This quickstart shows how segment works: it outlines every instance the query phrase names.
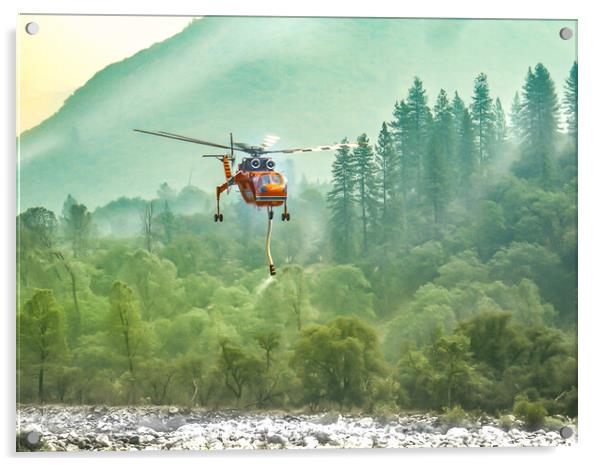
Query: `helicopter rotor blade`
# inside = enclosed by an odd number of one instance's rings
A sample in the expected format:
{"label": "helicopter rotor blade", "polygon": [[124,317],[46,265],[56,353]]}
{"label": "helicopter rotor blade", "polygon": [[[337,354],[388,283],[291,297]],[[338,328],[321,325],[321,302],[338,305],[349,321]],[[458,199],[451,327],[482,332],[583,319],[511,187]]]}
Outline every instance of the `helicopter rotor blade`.
{"label": "helicopter rotor blade", "polygon": [[248,152],[243,149],[225,145],[214,143],[193,138],[172,133],[161,131],[151,131],[139,129],[134,129],[134,131],[163,137],[168,138],[204,145],[214,147],[232,150],[240,150],[246,152]]}
{"label": "helicopter rotor blade", "polygon": [[260,146],[262,148],[265,150],[274,145],[280,138],[279,136],[271,134],[269,134],[264,137]]}
{"label": "helicopter rotor blade", "polygon": [[334,150],[341,148],[355,148],[361,145],[357,143],[336,143],[338,144],[333,144],[313,147],[286,149],[267,151],[262,152],[264,153],[275,154],[279,153],[288,154],[297,153],[312,152]]}
{"label": "helicopter rotor blade", "polygon": [[[287,154],[322,151],[334,150],[342,148],[354,148],[367,144],[351,143],[339,143],[313,147],[273,150],[265,150],[266,146],[251,146],[245,143],[234,142],[231,135],[229,146],[210,142],[172,133],[161,131],[153,131],[138,129],[133,129],[135,131],[152,135],[184,141],[218,148],[229,149],[232,158],[234,151],[238,151],[247,153],[253,156],[260,156],[264,154],[279,154],[277,153]],[[276,136],[270,136],[270,140],[265,142],[270,142],[275,143],[279,138]]]}

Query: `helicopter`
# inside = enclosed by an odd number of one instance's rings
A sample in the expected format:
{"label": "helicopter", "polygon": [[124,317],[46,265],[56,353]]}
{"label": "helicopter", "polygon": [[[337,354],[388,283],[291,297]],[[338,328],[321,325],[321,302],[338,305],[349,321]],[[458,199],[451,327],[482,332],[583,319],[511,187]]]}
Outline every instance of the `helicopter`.
{"label": "helicopter", "polygon": [[[223,192],[229,193],[232,186],[237,185],[243,199],[248,204],[267,209],[269,221],[273,219],[273,208],[284,205],[281,221],[290,221],[290,215],[287,204],[287,180],[283,175],[275,170],[276,164],[272,158],[273,154],[287,154],[334,150],[341,148],[352,148],[360,146],[354,143],[341,143],[312,147],[272,150],[268,149],[281,138],[273,135],[267,135],[259,146],[234,141],[231,132],[229,145],[215,143],[163,131],[152,131],[140,129],[133,129],[138,132],[182,141],[197,144],[229,150],[229,154],[220,155],[206,154],[202,157],[217,158],[222,162],[226,181],[216,187],[216,210],[214,216],[214,222],[223,222],[224,216],[220,209],[220,197]],[[232,175],[232,167],[236,165],[235,151],[247,154],[238,165],[236,173]]]}

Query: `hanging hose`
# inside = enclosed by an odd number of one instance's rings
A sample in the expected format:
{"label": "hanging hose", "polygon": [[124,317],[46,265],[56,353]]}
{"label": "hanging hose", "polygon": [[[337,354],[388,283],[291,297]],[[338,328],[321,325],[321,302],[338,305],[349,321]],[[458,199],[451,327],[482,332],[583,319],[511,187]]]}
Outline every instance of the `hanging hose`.
{"label": "hanging hose", "polygon": [[268,227],[266,241],[266,253],[267,255],[270,274],[272,276],[276,274],[275,266],[274,266],[271,254],[270,245],[271,240],[272,222],[272,216],[268,216]]}

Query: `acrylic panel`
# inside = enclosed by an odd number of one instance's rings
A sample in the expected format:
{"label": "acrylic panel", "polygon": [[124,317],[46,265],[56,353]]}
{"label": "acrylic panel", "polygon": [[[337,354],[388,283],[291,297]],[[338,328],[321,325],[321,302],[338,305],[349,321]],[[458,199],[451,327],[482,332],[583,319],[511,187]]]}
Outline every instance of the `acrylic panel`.
{"label": "acrylic panel", "polygon": [[577,20],[566,20],[20,15],[17,20],[17,451],[373,448],[571,445],[577,438]]}

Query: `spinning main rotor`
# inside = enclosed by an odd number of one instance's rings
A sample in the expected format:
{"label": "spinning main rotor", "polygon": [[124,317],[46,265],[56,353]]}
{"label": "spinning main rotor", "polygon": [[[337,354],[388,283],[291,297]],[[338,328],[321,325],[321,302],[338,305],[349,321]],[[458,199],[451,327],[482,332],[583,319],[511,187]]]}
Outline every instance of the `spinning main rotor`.
{"label": "spinning main rotor", "polygon": [[233,142],[231,137],[230,145],[219,144],[163,131],[151,131],[140,129],[134,129],[134,131],[197,144],[230,150],[232,156],[234,151],[244,152],[254,157],[259,157],[265,154],[287,154],[313,152],[321,151],[334,150],[341,148],[351,148],[358,147],[360,144],[352,143],[341,143],[312,147],[307,147],[287,149],[271,150],[266,150],[279,139],[277,136],[266,136],[261,146],[255,146],[240,142]]}

